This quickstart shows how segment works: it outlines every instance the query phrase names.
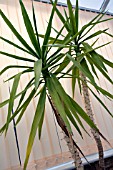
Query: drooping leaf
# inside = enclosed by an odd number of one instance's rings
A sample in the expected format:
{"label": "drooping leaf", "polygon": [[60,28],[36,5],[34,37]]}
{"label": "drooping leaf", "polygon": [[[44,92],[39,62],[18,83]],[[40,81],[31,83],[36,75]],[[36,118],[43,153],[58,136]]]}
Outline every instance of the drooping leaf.
{"label": "drooping leaf", "polygon": [[74,60],[75,59],[71,57],[73,56],[70,56],[68,53],[67,55],[69,58],[78,69],[80,69],[80,71],[82,71],[85,76],[89,78],[90,81],[94,84],[96,84],[93,77],[88,71],[88,70],[82,67],[79,62]]}
{"label": "drooping leaf", "polygon": [[70,121],[78,132],[83,139],[82,133],[74,118],[69,110],[65,105],[64,107],[66,114],[70,120]]}
{"label": "drooping leaf", "polygon": [[105,78],[112,84],[113,84],[113,82],[107,73],[102,69],[98,63],[98,60],[97,62],[92,58],[88,57],[88,58],[90,61],[91,62],[95,65]]}
{"label": "drooping leaf", "polygon": [[[88,59],[88,56],[87,59],[87,61],[90,63],[93,74],[99,79],[99,78],[96,71],[94,64]],[[87,53],[86,57],[87,55],[88,55]]]}
{"label": "drooping leaf", "polygon": [[35,89],[37,90],[38,87],[41,74],[42,66],[42,59],[38,60],[34,63],[34,67],[35,81]]}
{"label": "drooping leaf", "polygon": [[22,117],[25,112],[25,111],[27,108],[32,99],[36,92],[36,91],[37,90],[33,89],[30,94],[26,100],[22,105],[22,106],[16,108],[18,109],[14,112],[20,112],[19,116],[16,122],[16,125],[19,123]]}
{"label": "drooping leaf", "polygon": [[44,115],[45,109],[42,113],[42,115],[40,121],[38,125],[38,131],[39,141],[41,137],[42,128],[44,119]]}
{"label": "drooping leaf", "polygon": [[[0,103],[0,108],[1,108],[7,104],[9,103],[9,99],[6,100]],[[15,100],[17,98],[24,93],[26,93],[24,92],[28,89],[25,88],[25,89],[21,91],[21,92],[16,95],[15,96]]]}
{"label": "drooping leaf", "polygon": [[68,95],[69,98],[73,106],[77,112],[84,120],[90,127],[95,129],[96,131],[97,129],[97,128],[94,123],[93,123],[89,117],[81,107]]}
{"label": "drooping leaf", "polygon": [[94,96],[99,102],[103,107],[110,115],[111,116],[113,117],[113,115],[107,107],[102,101],[91,89],[91,88],[88,87],[90,91],[91,91]]}
{"label": "drooping leaf", "polygon": [[52,74],[51,73],[52,80],[54,84],[54,88],[58,91],[57,92],[62,100],[62,101],[71,112],[75,118],[78,122],[80,126],[84,129],[86,133],[88,133],[82,123],[79,117],[76,112],[76,111],[71,102],[69,98],[68,97],[68,96],[61,85],[57,78]]}
{"label": "drooping leaf", "polygon": [[62,118],[65,123],[65,125],[66,125],[69,132],[72,133],[71,127],[67,118],[64,108],[62,107],[62,103],[56,90],[55,89],[54,85],[51,78],[47,78],[47,87],[50,95],[55,106]]}
{"label": "drooping leaf", "polygon": [[33,121],[30,133],[27,147],[26,156],[24,164],[24,170],[26,170],[26,169],[28,162],[31,151],[34,141],[36,135],[37,129],[42,118],[45,106],[46,96],[46,87],[44,87],[41,93],[37,106]]}
{"label": "drooping leaf", "polygon": [[[94,86],[96,90],[97,90],[101,93],[106,97],[110,97],[108,98],[113,99],[113,95],[106,90],[99,86],[96,85]],[[93,85],[89,80],[88,82]]]}
{"label": "drooping leaf", "polygon": [[74,67],[72,70],[72,93],[74,98],[75,89],[76,81],[76,80],[79,75],[79,71],[77,67]]}
{"label": "drooping leaf", "polygon": [[85,59],[86,58],[83,58],[80,64],[81,64],[81,65],[84,69],[84,70],[90,74],[90,78],[91,76],[93,80],[94,78],[89,68]]}
{"label": "drooping leaf", "polygon": [[9,103],[8,110],[7,120],[6,125],[6,130],[5,134],[6,134],[8,129],[9,123],[10,121],[11,113],[13,109],[14,102],[16,93],[18,87],[21,74],[17,74],[14,79],[13,86],[12,84],[12,89],[10,95]]}
{"label": "drooping leaf", "polygon": [[21,96],[19,100],[18,105],[16,109],[17,111],[18,109],[21,105],[21,104],[23,101],[28,89],[35,83],[33,83],[34,79],[33,77],[27,84],[24,89],[22,93],[21,92]]}
{"label": "drooping leaf", "polygon": [[99,55],[99,56],[104,63],[110,67],[113,68],[113,62],[110,61],[106,59],[101,55]]}
{"label": "drooping leaf", "polygon": [[86,50],[86,52],[89,50],[93,50],[90,52],[89,53],[95,61],[97,61],[100,66],[107,72],[107,70],[103,62],[100,57],[100,56],[89,44],[84,42],[83,45]]}

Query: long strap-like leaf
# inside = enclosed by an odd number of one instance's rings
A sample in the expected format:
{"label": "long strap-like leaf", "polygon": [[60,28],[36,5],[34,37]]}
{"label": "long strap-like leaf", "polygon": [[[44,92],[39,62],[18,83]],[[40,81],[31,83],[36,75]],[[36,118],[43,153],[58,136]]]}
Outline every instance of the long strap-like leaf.
{"label": "long strap-like leaf", "polygon": [[16,37],[23,45],[27,50],[31,52],[33,56],[38,57],[34,50],[32,49],[22,37],[14,27],[12,24],[4,14],[0,8],[0,14],[7,25],[11,30]]}
{"label": "long strap-like leaf", "polygon": [[36,61],[28,58],[18,56],[4,52],[0,51],[0,54],[13,58],[19,60],[31,62],[35,62]]}
{"label": "long strap-like leaf", "polygon": [[27,148],[26,154],[26,158],[24,164],[24,170],[26,170],[27,165],[31,151],[34,141],[36,135],[37,129],[42,118],[45,106],[46,96],[46,88],[44,87],[41,93],[37,106],[35,114],[32,125],[29,137]]}
{"label": "long strap-like leaf", "polygon": [[38,58],[42,57],[39,55],[41,54],[40,51],[40,47],[35,35],[32,25],[26,10],[22,1],[23,0],[19,0],[20,2],[21,9],[22,13],[25,26],[28,33],[30,39],[34,47],[36,52],[37,52],[38,56]]}
{"label": "long strap-like leaf", "polygon": [[67,118],[64,108],[63,109],[62,104],[59,96],[55,88],[51,78],[47,78],[47,87],[50,95],[55,106],[62,118],[65,123],[65,125],[66,125],[69,132],[72,133],[71,127]]}
{"label": "long strap-like leaf", "polygon": [[46,31],[44,38],[42,49],[42,56],[45,58],[47,46],[46,46],[49,40],[49,38],[51,31],[52,22],[55,11],[56,6],[57,2],[57,0],[55,0],[52,11],[50,17],[48,25]]}
{"label": "long strap-like leaf", "polygon": [[5,135],[7,132],[10,120],[11,114],[13,107],[16,93],[18,85],[19,85],[19,82],[21,74],[17,74],[15,77],[12,88],[10,95],[10,97],[8,109],[8,113],[6,125],[6,131]]}

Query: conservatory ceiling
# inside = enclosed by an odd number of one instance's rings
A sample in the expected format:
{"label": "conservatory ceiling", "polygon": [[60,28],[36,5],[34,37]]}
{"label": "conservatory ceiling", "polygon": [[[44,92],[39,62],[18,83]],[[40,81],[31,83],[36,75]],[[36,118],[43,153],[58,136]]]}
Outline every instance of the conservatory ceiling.
{"label": "conservatory ceiling", "polygon": [[[79,0],[79,5],[81,9],[87,9],[95,11],[99,11],[104,10],[108,12],[113,14],[113,0]],[[58,0],[59,5],[65,5],[67,0]],[[50,2],[50,0],[35,0],[35,1]],[[74,6],[76,2],[76,0],[71,0],[71,1],[73,5]]]}

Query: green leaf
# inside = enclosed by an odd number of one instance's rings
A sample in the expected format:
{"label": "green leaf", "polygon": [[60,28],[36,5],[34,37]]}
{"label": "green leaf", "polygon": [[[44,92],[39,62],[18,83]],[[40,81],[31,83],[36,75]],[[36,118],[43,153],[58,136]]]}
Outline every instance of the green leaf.
{"label": "green leaf", "polygon": [[68,95],[69,98],[72,104],[76,111],[84,120],[90,127],[96,129],[94,130],[98,130],[96,126],[89,117],[85,111],[84,113],[84,111],[72,98]]}
{"label": "green leaf", "polygon": [[[96,17],[94,17],[89,23],[83,26],[82,29],[80,30],[79,38],[78,39],[80,39],[84,37],[89,33],[89,31],[91,31],[98,24],[99,24],[101,19],[102,19],[103,16],[105,15],[105,13],[100,13],[96,15]],[[85,34],[82,35],[82,33],[86,30]],[[91,27],[88,29],[88,27]],[[95,21],[97,19],[97,21]],[[95,21],[95,22],[94,21]],[[94,22],[94,23],[93,23]],[[82,36],[81,35],[82,35]]]}
{"label": "green leaf", "polygon": [[17,87],[18,87],[21,74],[17,74],[14,79],[13,86],[12,84],[12,89],[10,95],[9,104],[8,109],[8,113],[6,125],[6,130],[5,135],[6,135],[8,128],[10,120],[12,110],[13,110],[14,101],[17,89]]}
{"label": "green leaf", "polygon": [[[99,66],[107,72],[107,70],[101,58],[101,54],[100,56],[88,43],[83,43],[83,45],[86,50],[86,52],[90,51],[89,52],[89,54],[90,54],[93,60],[97,63],[98,63]],[[91,51],[88,50],[93,50]],[[88,54],[87,57],[89,56]]]}
{"label": "green leaf", "polygon": [[33,70],[33,67],[25,66],[13,65],[9,65],[11,66],[7,66],[0,71],[0,75],[1,75],[6,71],[11,68],[32,68]]}
{"label": "green leaf", "polygon": [[[7,104],[9,103],[9,99],[6,100],[0,103],[0,108],[1,108]],[[21,91],[21,92],[16,95],[15,94],[15,99],[19,97],[21,94],[26,93],[24,92],[28,89],[25,88],[25,89]],[[34,78],[33,77],[33,79],[34,79]],[[31,86],[30,85],[30,87],[31,87]]]}
{"label": "green leaf", "polygon": [[104,108],[110,115],[111,116],[113,117],[113,115],[106,106],[100,99],[91,89],[91,88],[88,87],[89,89],[95,97]]}
{"label": "green leaf", "polygon": [[[50,64],[55,58],[56,60],[58,53],[65,47],[61,46],[63,47],[59,47],[58,50],[53,53],[47,60],[48,63],[46,64]],[[62,40],[62,44],[65,45],[67,45],[69,42],[70,41],[68,41],[71,35],[71,33],[67,34],[65,38]],[[66,43],[67,43],[67,44],[66,44]]]}
{"label": "green leaf", "polygon": [[38,127],[38,131],[39,141],[41,137],[42,127],[44,119],[44,115],[45,109],[42,113],[42,114]]}
{"label": "green leaf", "polygon": [[63,61],[55,72],[55,75],[59,74],[59,72],[60,74],[62,70],[64,70],[69,63],[70,61],[67,56],[66,56]]}
{"label": "green leaf", "polygon": [[69,13],[70,21],[72,31],[72,35],[75,35],[77,33],[76,24],[75,18],[73,12],[72,5],[70,0],[67,0],[68,9]]}
{"label": "green leaf", "polygon": [[99,39],[98,37],[91,45],[91,47],[93,47]]}
{"label": "green leaf", "polygon": [[[83,26],[81,29],[79,34],[78,40],[80,40],[81,38],[85,37],[85,35],[87,35],[91,29],[93,29],[94,26],[96,26],[97,24],[99,24],[100,19],[105,15],[105,14],[100,13],[95,16],[90,22]],[[84,31],[87,31],[84,33]],[[96,19],[97,21],[95,21]],[[95,21],[95,23],[93,23]],[[88,29],[88,27],[90,28]],[[97,19],[98,19],[98,20]],[[83,33],[84,33],[84,34]],[[83,35],[82,35],[83,34]]]}
{"label": "green leaf", "polygon": [[33,56],[38,57],[34,50],[32,49],[22,37],[16,30],[10,21],[9,19],[8,21],[8,19],[4,14],[0,8],[0,14],[5,22],[11,30],[16,37],[23,45],[29,52],[30,50],[30,54],[31,52]]}
{"label": "green leaf", "polygon": [[69,58],[78,69],[83,72],[84,75],[89,78],[92,83],[95,84],[96,84],[93,77],[88,71],[88,70],[82,67],[79,62],[74,60],[75,59],[71,57],[73,56],[70,56],[68,53],[67,55]]}
{"label": "green leaf", "polygon": [[11,45],[27,53],[32,55],[33,54],[29,52],[31,51],[28,51],[25,49],[21,47],[13,42],[9,41],[9,40],[2,37],[0,37],[0,39],[1,39]]}
{"label": "green leaf", "polygon": [[107,69],[104,64],[100,57],[100,55],[96,52],[94,51],[90,53],[93,58],[94,61],[95,59],[95,63],[97,60],[98,65],[107,72]]}
{"label": "green leaf", "polygon": [[61,116],[63,120],[64,121],[67,128],[70,133],[72,133],[71,127],[68,120],[64,109],[62,103],[58,94],[55,88],[51,78],[47,78],[47,86],[49,93],[56,108],[58,112]]}
{"label": "green leaf", "polygon": [[[29,72],[29,73],[34,71],[32,70],[34,69],[29,68],[31,69],[27,69],[21,72],[19,72],[21,75]],[[16,74],[10,77],[6,80],[3,82],[6,82],[10,80],[15,78]]]}
{"label": "green leaf", "polygon": [[32,44],[33,44],[34,47],[38,55],[38,58],[42,57],[40,55],[40,47],[36,39],[34,31],[30,20],[26,10],[22,1],[23,0],[19,0],[21,8],[22,13],[25,26],[27,31]]}
{"label": "green leaf", "polygon": [[80,130],[80,129],[77,124],[74,118],[69,110],[66,106],[66,104],[64,107],[66,114],[75,128],[83,139],[82,132]]}
{"label": "green leaf", "polygon": [[46,64],[48,65],[42,69],[45,70],[45,69],[50,67],[59,62],[65,55],[66,54],[61,53],[57,55],[55,59],[53,59],[53,62],[52,60],[50,64]]}
{"label": "green leaf", "polygon": [[5,55],[12,58],[19,60],[31,62],[35,62],[36,61],[28,58],[26,58],[22,57],[11,54],[4,52],[0,51],[0,54]]}
{"label": "green leaf", "polygon": [[100,30],[94,33],[82,40],[83,42],[90,39],[95,37],[103,33],[104,33],[109,29],[103,29],[105,30]]}
{"label": "green leaf", "polygon": [[[92,70],[92,71],[95,75],[99,79],[98,75],[97,74],[93,63],[88,58],[88,57],[87,57],[87,61],[90,63]],[[87,56],[87,55],[86,55]]]}
{"label": "green leaf", "polygon": [[[34,95],[35,95],[36,90],[34,89],[31,91],[30,95],[28,97],[25,102],[22,104],[22,106],[19,107],[18,106],[15,112],[17,112],[17,113],[20,112],[19,116],[16,122],[16,126],[20,121],[23,115],[25,113],[25,111],[27,108],[30,102],[30,103]],[[20,111],[21,111],[21,112]]]}
{"label": "green leaf", "polygon": [[45,106],[46,96],[46,87],[44,87],[41,93],[37,106],[35,114],[32,125],[30,133],[27,147],[26,156],[24,164],[24,170],[26,170],[26,169],[28,162],[31,151],[34,141],[36,135],[37,129],[42,118]]}
{"label": "green leaf", "polygon": [[39,34],[38,33],[36,20],[34,7],[33,4],[33,0],[32,2],[32,6],[33,16],[33,20],[35,28],[36,35],[37,39],[37,51],[40,57],[41,57],[41,51],[39,39]]}
{"label": "green leaf", "polygon": [[51,73],[52,80],[54,84],[54,88],[58,91],[57,92],[62,100],[61,101],[65,104],[68,109],[70,109],[70,110],[80,125],[85,131],[86,132],[87,132],[84,127],[80,119],[75,110],[75,109],[72,104],[69,98],[68,97],[68,96],[65,92],[63,88],[57,78],[52,74]]}
{"label": "green leaf", "polygon": [[45,58],[47,46],[46,45],[48,44],[49,38],[51,31],[52,22],[55,11],[56,6],[57,2],[57,0],[55,0],[52,11],[50,16],[48,25],[46,31],[44,38],[43,44],[42,47],[42,56]]}
{"label": "green leaf", "polygon": [[[103,95],[108,97],[112,99],[113,99],[113,95],[104,89],[99,86],[95,85],[95,87],[94,85],[95,89],[102,93]],[[88,82],[93,85],[89,80]]]}
{"label": "green leaf", "polygon": [[79,71],[77,67],[74,67],[72,70],[72,93],[74,98],[75,86],[76,82],[76,78],[77,80],[76,75],[78,78],[79,74]]}
{"label": "green leaf", "polygon": [[[49,36],[49,40],[53,42],[55,39],[54,37]],[[45,35],[41,34],[37,34],[40,35],[38,36],[44,39]],[[57,39],[58,42],[62,42],[62,40],[61,39]],[[57,32],[58,34],[58,31]]]}
{"label": "green leaf", "polygon": [[[61,42],[61,40],[59,41],[58,37],[60,36],[62,32],[65,27],[65,26],[68,21],[66,21],[63,26],[60,30],[60,31],[57,32],[57,36],[55,37],[54,41],[51,41],[52,44],[48,51],[48,53],[51,49],[51,48],[56,46],[57,47],[62,46],[62,40]],[[64,45],[63,45],[64,48],[66,46]],[[49,42],[50,44],[50,41]],[[59,43],[58,44],[58,42],[59,42]],[[54,44],[55,43],[57,44]]]}
{"label": "green leaf", "polygon": [[[62,14],[58,9],[59,8],[56,8],[56,12],[59,18],[62,22],[64,24],[66,20],[65,19]],[[65,25],[65,26],[68,32],[69,30],[70,32],[69,26],[68,28],[68,24]],[[50,0],[52,4],[53,6],[53,1],[51,0]]]}
{"label": "green leaf", "polygon": [[106,72],[102,69],[98,63],[98,59],[97,62],[92,58],[88,57],[88,61],[89,59],[91,63],[92,62],[98,69],[105,78],[112,84],[113,84],[113,82]]}
{"label": "green leaf", "polygon": [[41,74],[42,66],[42,59],[38,60],[34,63],[34,67],[35,81],[35,89],[36,91],[38,87]]}
{"label": "green leaf", "polygon": [[99,56],[104,63],[110,67],[113,68],[113,62],[110,61],[104,58],[103,56],[99,55]]}
{"label": "green leaf", "polygon": [[83,58],[80,64],[81,64],[81,65],[84,69],[84,70],[90,74],[90,78],[91,76],[93,80],[94,78],[91,72],[90,71],[90,70],[85,59],[86,58]]}
{"label": "green leaf", "polygon": [[[65,17],[67,21],[66,25],[68,26],[69,30],[72,30],[70,28],[69,17],[64,7],[64,11]],[[65,27],[66,29],[66,26]]]}
{"label": "green leaf", "polygon": [[[24,102],[22,106],[21,106],[17,109],[16,110],[10,118],[9,122],[11,122],[18,114],[22,109],[23,108],[26,106],[26,101],[28,104],[29,99],[31,101],[30,99],[35,95],[35,90],[34,88],[25,102]],[[0,133],[3,133],[6,128],[6,124],[0,129]],[[16,98],[21,94],[25,92],[25,90],[22,91],[22,92],[17,95],[16,95],[15,99]],[[8,99],[8,101],[7,104],[9,101]]]}
{"label": "green leaf", "polygon": [[21,96],[19,100],[18,105],[16,109],[17,111],[18,109],[21,105],[22,101],[23,101],[28,89],[34,84],[33,82],[34,78],[32,78],[27,84],[24,89],[22,93],[21,92]]}

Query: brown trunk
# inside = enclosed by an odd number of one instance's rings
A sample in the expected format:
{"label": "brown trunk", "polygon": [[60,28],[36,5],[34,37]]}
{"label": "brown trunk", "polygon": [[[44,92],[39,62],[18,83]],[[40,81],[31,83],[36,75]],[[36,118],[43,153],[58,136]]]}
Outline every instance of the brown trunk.
{"label": "brown trunk", "polygon": [[65,125],[65,123],[56,109],[50,97],[48,96],[49,101],[53,110],[58,124],[61,128],[63,132],[64,136],[64,140],[66,141],[68,147],[74,161],[74,162],[76,169],[77,170],[83,170],[83,167],[81,159],[79,155],[79,153],[75,142],[73,138],[72,139],[72,134],[69,133]]}
{"label": "brown trunk", "polygon": [[[95,124],[93,114],[90,101],[88,89],[87,85],[86,78],[83,73],[80,73],[82,81],[82,88],[84,100],[85,106],[86,111],[88,115]],[[105,168],[104,159],[103,148],[101,140],[98,132],[93,129],[91,129],[91,131],[93,135],[96,142],[98,148],[99,158],[99,162],[100,170],[104,170]]]}

